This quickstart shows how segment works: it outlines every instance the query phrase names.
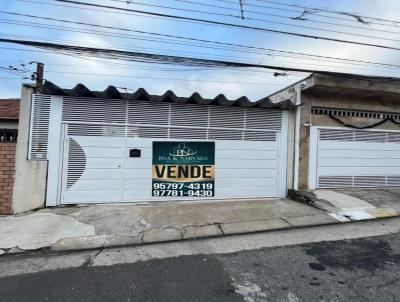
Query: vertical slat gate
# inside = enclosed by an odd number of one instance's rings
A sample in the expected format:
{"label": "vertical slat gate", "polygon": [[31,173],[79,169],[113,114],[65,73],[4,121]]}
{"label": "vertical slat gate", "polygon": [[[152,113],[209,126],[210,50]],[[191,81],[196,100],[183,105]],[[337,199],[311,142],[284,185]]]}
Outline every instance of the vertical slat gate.
{"label": "vertical slat gate", "polygon": [[49,125],[51,109],[51,96],[34,94],[32,99],[31,118],[30,136],[28,158],[34,160],[47,160],[47,149],[48,143]]}

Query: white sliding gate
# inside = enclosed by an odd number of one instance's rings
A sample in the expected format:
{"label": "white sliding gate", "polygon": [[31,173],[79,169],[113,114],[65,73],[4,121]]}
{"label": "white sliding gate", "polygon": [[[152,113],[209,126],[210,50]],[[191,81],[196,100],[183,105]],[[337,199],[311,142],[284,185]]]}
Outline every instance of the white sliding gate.
{"label": "white sliding gate", "polygon": [[400,132],[396,131],[376,130],[358,130],[339,128],[311,127],[310,138],[309,185],[309,189],[320,188],[353,187],[371,187],[400,186]]}
{"label": "white sliding gate", "polygon": [[[152,197],[152,142],[156,139],[83,136],[68,136],[67,141],[67,149],[65,153],[65,169],[63,179],[62,203],[119,202],[130,201],[169,200],[178,198],[168,197]],[[279,195],[278,172],[278,145],[276,141],[264,142],[227,141],[217,140],[215,144],[216,169],[215,192],[215,198],[234,198],[273,197]],[[129,150],[133,148],[141,150],[141,157],[135,158],[129,157]]]}
{"label": "white sliding gate", "polygon": [[[47,156],[49,160],[49,169],[47,205],[90,203],[135,202],[194,199],[205,199],[189,197],[152,197],[152,141],[215,141],[215,196],[210,198],[220,199],[229,198],[286,197],[287,136],[288,116],[286,111],[270,109],[151,102],[145,101],[110,100],[64,97],[57,97],[50,116],[49,147]],[[140,157],[129,157],[130,149],[139,149],[141,153]]]}

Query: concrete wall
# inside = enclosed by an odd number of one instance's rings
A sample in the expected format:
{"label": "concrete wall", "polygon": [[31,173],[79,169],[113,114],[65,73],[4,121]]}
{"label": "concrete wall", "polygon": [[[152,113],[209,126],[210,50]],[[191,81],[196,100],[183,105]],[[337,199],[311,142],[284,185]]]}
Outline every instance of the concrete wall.
{"label": "concrete wall", "polygon": [[[373,100],[354,97],[345,97],[323,96],[302,94],[301,120],[300,156],[299,167],[299,189],[303,190],[308,188],[309,149],[309,145],[310,127],[305,124],[311,124],[314,126],[321,126],[344,127],[341,123],[335,121],[328,116],[316,115],[311,116],[311,106],[350,110],[358,110],[384,112],[391,112],[400,113],[400,106],[399,99],[387,100],[379,100],[378,98]],[[359,125],[363,123],[374,124],[380,120],[361,118],[346,118],[346,123]],[[388,122],[373,128],[375,129],[398,130],[400,131],[400,126],[389,122]]]}
{"label": "concrete wall", "polygon": [[28,150],[29,133],[31,106],[33,88],[29,86],[23,86],[22,88],[20,108],[19,127],[19,133],[16,151],[15,179],[13,189],[13,194],[12,205],[14,214],[36,209],[44,206],[45,202],[46,179],[47,171],[47,161],[37,161],[27,160]]}

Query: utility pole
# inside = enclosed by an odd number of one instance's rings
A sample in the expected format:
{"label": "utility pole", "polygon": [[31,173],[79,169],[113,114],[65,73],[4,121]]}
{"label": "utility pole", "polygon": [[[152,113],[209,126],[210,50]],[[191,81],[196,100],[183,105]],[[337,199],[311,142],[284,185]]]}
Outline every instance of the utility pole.
{"label": "utility pole", "polygon": [[36,71],[36,88],[39,89],[41,88],[43,84],[44,74],[44,64],[39,62],[36,62],[37,66]]}
{"label": "utility pole", "polygon": [[32,75],[31,79],[36,81],[36,86],[38,89],[42,87],[44,78],[44,64],[36,61],[32,61],[28,63],[30,65],[34,63],[36,64],[36,72],[33,72]]}

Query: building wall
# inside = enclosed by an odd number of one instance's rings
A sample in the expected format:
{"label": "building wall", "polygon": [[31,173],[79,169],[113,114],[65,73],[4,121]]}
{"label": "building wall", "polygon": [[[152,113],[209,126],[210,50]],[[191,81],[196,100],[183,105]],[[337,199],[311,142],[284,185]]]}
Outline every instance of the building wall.
{"label": "building wall", "polygon": [[[316,115],[311,116],[311,108],[320,106],[321,107],[351,110],[358,110],[384,112],[389,112],[400,113],[399,99],[387,100],[382,100],[378,99],[372,100],[366,100],[361,98],[351,97],[347,97],[319,96],[303,94],[302,97],[301,118],[300,148],[299,171],[299,189],[302,190],[308,189],[309,150],[310,124],[317,126],[345,127],[342,124],[332,119],[328,116]],[[373,124],[379,121],[373,119],[347,118],[346,122],[351,124],[368,123]],[[389,122],[377,126],[373,129],[398,130],[400,131],[400,126]]]}
{"label": "building wall", "polygon": [[0,215],[7,215],[12,213],[12,196],[14,179],[15,167],[15,157],[16,143],[5,142],[1,142],[0,145]]}
{"label": "building wall", "polygon": [[31,108],[31,103],[33,88],[29,86],[23,86],[22,91],[20,108],[19,131],[18,142],[16,148],[15,181],[14,180],[12,206],[14,214],[36,209],[44,206],[45,202],[45,197],[47,170],[47,161],[31,161],[27,159],[28,151],[29,132]]}

